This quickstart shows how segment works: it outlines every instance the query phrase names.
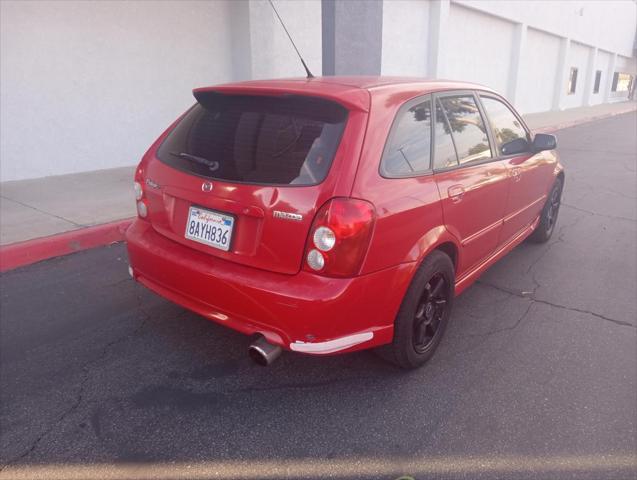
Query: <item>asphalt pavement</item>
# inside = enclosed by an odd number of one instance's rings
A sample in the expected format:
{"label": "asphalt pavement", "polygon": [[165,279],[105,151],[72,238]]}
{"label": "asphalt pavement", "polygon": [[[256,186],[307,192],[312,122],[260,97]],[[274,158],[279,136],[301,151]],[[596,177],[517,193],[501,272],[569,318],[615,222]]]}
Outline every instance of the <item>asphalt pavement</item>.
{"label": "asphalt pavement", "polygon": [[523,244],[496,265],[458,299],[447,334],[433,360],[423,368],[405,373],[367,352],[323,358],[286,353],[269,369],[256,366],[247,357],[248,339],[167,302],[128,279],[125,245],[119,244],[51,260],[3,274],[0,278],[0,478],[220,478],[224,479],[339,478],[393,479],[406,474],[416,479],[445,478],[634,479],[637,475],[637,182],[637,115],[632,113],[558,131],[559,151],[567,170],[563,203],[553,239],[546,245]]}

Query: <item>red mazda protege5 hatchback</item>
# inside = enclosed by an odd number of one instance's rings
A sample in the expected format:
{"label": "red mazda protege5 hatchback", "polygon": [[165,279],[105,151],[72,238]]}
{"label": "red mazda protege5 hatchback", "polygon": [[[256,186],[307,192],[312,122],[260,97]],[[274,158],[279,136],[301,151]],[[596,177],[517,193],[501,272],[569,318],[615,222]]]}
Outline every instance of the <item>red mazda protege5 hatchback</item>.
{"label": "red mazda protege5 hatchback", "polygon": [[284,349],[314,355],[334,354],[375,347],[389,360],[405,368],[417,367],[431,358],[449,321],[453,300],[490,266],[526,238],[545,243],[554,229],[565,177],[555,151],[555,136],[532,133],[508,102],[492,90],[470,83],[378,77],[330,77],[322,78],[242,82],[194,90],[197,103],[165,131],[144,156],[134,175],[138,217],[127,232],[131,276],[154,292],[213,321],[256,337],[249,354],[260,364],[269,364]]}

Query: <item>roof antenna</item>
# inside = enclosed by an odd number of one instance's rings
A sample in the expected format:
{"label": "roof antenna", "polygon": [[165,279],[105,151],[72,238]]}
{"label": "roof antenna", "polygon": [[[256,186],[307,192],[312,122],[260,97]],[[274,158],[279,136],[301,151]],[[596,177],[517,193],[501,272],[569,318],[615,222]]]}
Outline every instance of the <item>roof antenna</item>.
{"label": "roof antenna", "polygon": [[292,38],[287,29],[284,23],[275,7],[272,0],[268,0],[271,6],[280,22],[295,50],[306,72],[308,79],[315,78],[309,69],[302,57]]}

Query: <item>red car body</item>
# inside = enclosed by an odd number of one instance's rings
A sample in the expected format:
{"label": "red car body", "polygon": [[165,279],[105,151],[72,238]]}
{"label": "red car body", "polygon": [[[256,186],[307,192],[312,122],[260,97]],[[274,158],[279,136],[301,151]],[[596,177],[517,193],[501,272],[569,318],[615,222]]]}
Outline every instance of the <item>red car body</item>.
{"label": "red car body", "polygon": [[[554,150],[499,156],[491,144],[492,158],[411,176],[389,178],[380,171],[381,158],[397,115],[408,102],[458,92],[478,99],[487,96],[508,104],[496,93],[484,87],[468,83],[377,77],[333,77],[243,82],[195,90],[195,96],[207,94],[278,97],[293,95],[333,101],[347,110],[347,120],[327,177],[317,185],[271,185],[208,179],[171,167],[157,158],[157,150],[179,120],[165,131],[144,156],[135,175],[143,191],[139,194],[146,216],[137,218],[126,233],[133,277],[156,293],[215,322],[247,334],[262,334],[270,343],[289,350],[312,354],[332,354],[379,346],[393,341],[394,321],[417,268],[432,251],[438,249],[450,256],[455,267],[455,295],[462,293],[484,271],[533,232],[555,180],[564,174]],[[353,219],[370,216],[352,250],[344,252],[353,269],[326,274],[309,268],[306,261],[318,215],[328,220],[342,218],[340,228],[347,235],[349,207]],[[235,220],[230,248],[226,251],[184,238],[189,208],[194,205],[233,216]]]}

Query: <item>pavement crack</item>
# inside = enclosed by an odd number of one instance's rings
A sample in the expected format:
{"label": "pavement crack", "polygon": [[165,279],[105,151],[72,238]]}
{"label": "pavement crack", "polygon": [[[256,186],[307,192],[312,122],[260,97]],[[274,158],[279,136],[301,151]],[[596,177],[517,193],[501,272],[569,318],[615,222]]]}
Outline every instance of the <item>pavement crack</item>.
{"label": "pavement crack", "polygon": [[633,201],[637,199],[635,196],[628,194],[622,190],[617,190],[612,188],[604,187],[598,184],[594,185],[585,181],[581,179],[574,179],[574,183],[575,182],[582,186],[586,188],[592,193],[601,193],[601,192],[619,196]]}
{"label": "pavement crack", "polygon": [[53,217],[61,220],[71,224],[79,228],[87,227],[87,225],[81,224],[73,221],[66,218],[38,208],[20,201],[7,197],[3,195],[0,195],[0,198],[11,201],[25,207],[36,211],[45,215]]}
{"label": "pavement crack", "polygon": [[559,304],[535,297],[534,292],[528,295],[487,282],[478,279],[477,284],[483,285],[519,298],[530,300],[531,302],[543,304],[560,309],[581,313],[587,314],[619,326],[623,326],[637,329],[637,325],[633,324],[629,322],[612,318],[590,310]]}
{"label": "pavement crack", "polygon": [[4,465],[0,465],[0,472],[11,465],[29,456],[37,447],[44,438],[45,438],[67,419],[71,415],[78,410],[84,400],[86,387],[91,378],[91,370],[105,358],[112,347],[128,338],[138,335],[151,317],[149,313],[145,310],[141,297],[137,293],[136,298],[138,310],[142,313],[142,319],[140,324],[131,332],[120,336],[105,344],[98,356],[84,363],[82,367],[82,378],[76,395],[71,405],[60,414],[57,417],[38,437],[34,439],[25,451],[13,458],[7,461]]}
{"label": "pavement crack", "polygon": [[565,231],[567,228],[571,228],[578,224],[582,217],[577,217],[573,222],[569,224],[565,224],[561,225],[559,231],[557,235],[557,239],[549,243],[543,251],[529,266],[526,271],[526,275],[531,274],[531,278],[534,284],[532,294],[534,297],[541,286],[539,282],[536,277],[534,270],[535,266],[547,255],[556,244],[563,243],[565,242]]}
{"label": "pavement crack", "polygon": [[631,222],[637,222],[637,219],[634,219],[622,216],[604,214],[585,209],[568,204],[562,202],[561,206],[568,208],[594,216],[604,217],[604,218],[620,220]]}
{"label": "pavement crack", "polygon": [[516,321],[513,325],[508,326],[499,328],[485,332],[476,334],[467,334],[466,337],[486,337],[490,336],[506,331],[511,331],[517,329],[527,317],[532,307],[534,302],[530,301],[527,308],[523,313]]}

